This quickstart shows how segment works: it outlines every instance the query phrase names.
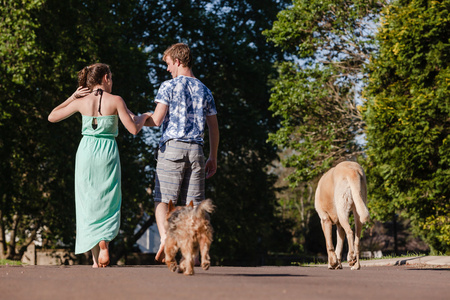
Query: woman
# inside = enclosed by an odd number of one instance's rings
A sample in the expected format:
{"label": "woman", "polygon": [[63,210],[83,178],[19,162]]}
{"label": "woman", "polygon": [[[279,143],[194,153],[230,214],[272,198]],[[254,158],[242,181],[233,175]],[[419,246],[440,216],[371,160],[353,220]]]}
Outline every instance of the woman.
{"label": "woman", "polygon": [[123,99],[119,96],[112,95],[112,76],[109,65],[98,63],[86,67],[78,73],[78,82],[79,86],[75,93],[52,111],[48,117],[49,122],[58,122],[78,112],[82,114],[82,137],[76,154],[75,173],[76,228],[77,226],[75,253],[79,254],[92,250],[94,268],[105,267],[109,264],[109,253],[108,248],[109,242],[117,236],[120,225],[121,187],[121,174],[119,153],[115,138],[118,134],[118,118],[122,122],[126,129],[135,136],[140,131],[149,115],[145,114],[139,117],[134,116],[128,109]]}

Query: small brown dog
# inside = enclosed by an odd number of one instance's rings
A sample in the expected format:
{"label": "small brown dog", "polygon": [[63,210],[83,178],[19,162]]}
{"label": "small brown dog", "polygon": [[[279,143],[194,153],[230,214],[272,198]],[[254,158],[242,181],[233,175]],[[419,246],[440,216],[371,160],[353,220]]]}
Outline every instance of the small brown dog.
{"label": "small brown dog", "polygon": [[[212,213],[215,207],[210,199],[205,199],[200,205],[193,207],[192,201],[189,206],[175,207],[171,200],[169,203],[166,226],[165,256],[166,265],[173,272],[177,271],[186,275],[194,275],[194,260],[200,249],[201,257],[201,266],[204,270],[208,270],[210,266],[210,260],[209,251],[213,238],[213,229],[210,222],[208,213]],[[177,266],[176,257],[178,250],[181,250],[182,256],[179,266]]]}
{"label": "small brown dog", "polygon": [[[366,203],[367,196],[366,177],[363,169],[358,163],[347,161],[340,163],[335,167],[326,172],[319,181],[315,196],[315,208],[320,218],[323,231],[325,236],[328,255],[328,269],[342,269],[341,258],[345,236],[347,237],[349,249],[347,257],[347,260],[352,270],[356,270],[360,269],[359,256],[359,245],[362,225],[369,220],[369,213]],[[332,225],[337,224],[337,237],[336,252],[333,246],[332,235]],[[355,234],[349,223],[349,214],[353,212],[355,223]]]}

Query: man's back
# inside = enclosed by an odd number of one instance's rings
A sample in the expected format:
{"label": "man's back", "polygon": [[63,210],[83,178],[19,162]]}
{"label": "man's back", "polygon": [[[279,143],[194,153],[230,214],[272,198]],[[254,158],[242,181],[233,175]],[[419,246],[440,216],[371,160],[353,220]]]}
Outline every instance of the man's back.
{"label": "man's back", "polygon": [[167,141],[173,139],[180,141],[197,143],[203,145],[203,139],[205,127],[206,116],[213,115],[217,113],[213,97],[209,89],[199,80],[193,77],[183,76],[177,76],[176,78],[164,82],[161,86],[156,97],[155,102],[164,104],[168,106],[168,110],[163,122],[163,134],[160,141],[160,146]]}

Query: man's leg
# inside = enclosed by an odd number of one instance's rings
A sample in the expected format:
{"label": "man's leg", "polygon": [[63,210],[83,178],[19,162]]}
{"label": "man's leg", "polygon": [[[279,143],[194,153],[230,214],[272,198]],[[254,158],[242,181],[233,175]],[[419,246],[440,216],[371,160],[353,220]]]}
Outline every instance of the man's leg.
{"label": "man's leg", "polygon": [[154,259],[159,262],[164,262],[164,250],[166,235],[165,225],[168,209],[168,204],[171,199],[176,205],[179,195],[184,175],[185,163],[185,154],[184,143],[171,140],[166,143],[158,152],[158,159],[156,171],[155,188],[155,218],[156,220],[161,242],[160,247]]}
{"label": "man's leg", "polygon": [[156,202],[155,205],[155,217],[158,229],[160,236],[160,246],[155,258],[158,262],[164,262],[164,250],[166,235],[165,225],[166,217],[168,209],[168,205],[166,203],[160,202]]}

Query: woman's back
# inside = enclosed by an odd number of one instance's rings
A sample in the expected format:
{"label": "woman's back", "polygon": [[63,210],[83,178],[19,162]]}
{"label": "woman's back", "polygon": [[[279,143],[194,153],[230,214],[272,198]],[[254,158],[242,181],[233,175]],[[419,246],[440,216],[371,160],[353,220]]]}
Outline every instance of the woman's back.
{"label": "woman's back", "polygon": [[104,91],[102,92],[96,92],[99,90],[94,90],[92,93],[82,98],[75,100],[78,101],[78,108],[80,113],[85,116],[90,116],[95,117],[102,116],[117,115],[117,102],[121,101],[121,97],[113,95]]}

